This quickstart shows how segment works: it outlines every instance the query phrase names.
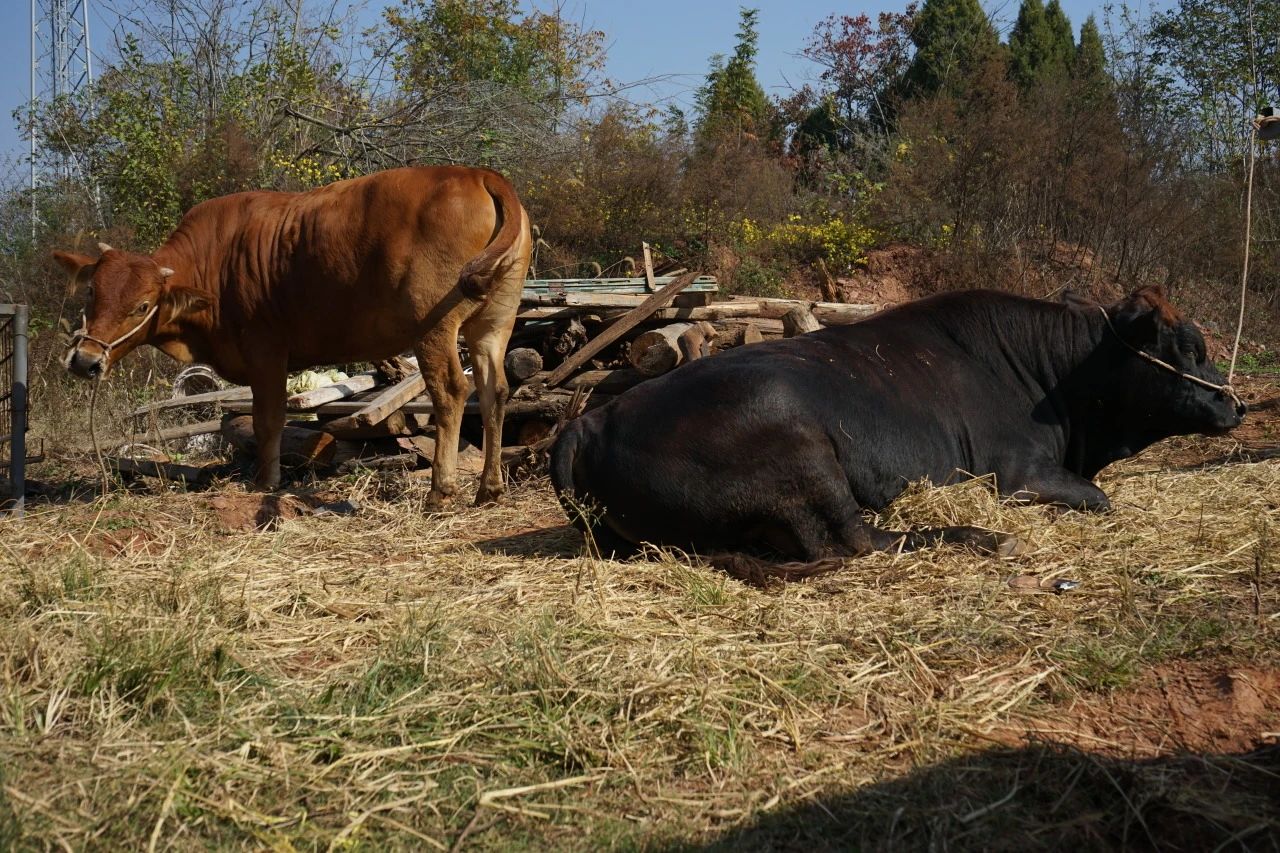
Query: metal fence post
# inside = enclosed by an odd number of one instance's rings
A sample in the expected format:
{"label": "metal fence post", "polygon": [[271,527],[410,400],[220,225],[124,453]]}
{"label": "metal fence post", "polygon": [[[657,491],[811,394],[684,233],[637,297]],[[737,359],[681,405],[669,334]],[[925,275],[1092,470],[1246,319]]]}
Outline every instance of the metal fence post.
{"label": "metal fence post", "polygon": [[25,507],[25,472],[28,393],[28,305],[18,304],[14,316],[14,357],[12,399],[11,462],[10,479],[14,495],[13,512],[19,516],[23,515]]}

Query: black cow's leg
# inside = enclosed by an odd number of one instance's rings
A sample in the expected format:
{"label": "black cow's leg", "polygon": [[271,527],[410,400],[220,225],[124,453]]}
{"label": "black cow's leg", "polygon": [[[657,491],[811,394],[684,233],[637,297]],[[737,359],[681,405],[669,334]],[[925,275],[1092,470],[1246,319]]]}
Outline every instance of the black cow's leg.
{"label": "black cow's leg", "polygon": [[1021,541],[1013,536],[970,526],[957,526],[937,528],[918,528],[905,531],[893,531],[880,529],[866,523],[856,515],[847,520],[839,534],[840,543],[847,549],[847,556],[861,556],[873,551],[911,551],[943,544],[955,544],[969,547],[980,552],[1007,556],[1016,553]]}
{"label": "black cow's leg", "polygon": [[1106,494],[1090,481],[1062,468],[1045,468],[1020,479],[1024,485],[1009,495],[1013,499],[1033,503],[1051,504],[1084,511],[1105,512],[1110,510],[1111,504]]}

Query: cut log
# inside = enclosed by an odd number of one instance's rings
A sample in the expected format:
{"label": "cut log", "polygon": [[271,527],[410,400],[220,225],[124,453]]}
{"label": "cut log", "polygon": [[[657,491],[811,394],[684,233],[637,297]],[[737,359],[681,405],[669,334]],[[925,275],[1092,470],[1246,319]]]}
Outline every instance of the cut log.
{"label": "cut log", "polygon": [[518,385],[523,383],[542,369],[543,365],[542,355],[535,349],[524,347],[509,350],[503,363],[508,382],[512,385]]}
{"label": "cut log", "polygon": [[644,332],[631,341],[629,355],[629,360],[634,368],[647,376],[656,376],[669,371],[679,364],[682,358],[679,342],[681,336],[696,327],[691,323],[677,323]]}
{"label": "cut log", "polygon": [[293,411],[304,411],[329,402],[345,399],[359,393],[373,389],[377,384],[377,377],[373,372],[354,375],[343,381],[327,386],[293,395],[288,398],[286,404],[287,409]]}
{"label": "cut log", "polygon": [[425,381],[420,371],[415,371],[403,379],[380,393],[348,418],[343,418],[347,422],[330,425],[333,430],[346,430],[369,426],[386,419],[392,413],[425,391]]}
{"label": "cut log", "polygon": [[417,358],[401,356],[395,356],[391,358],[374,362],[374,371],[389,383],[397,383],[406,378],[409,374],[417,369]]}
{"label": "cut log", "polygon": [[691,328],[682,333],[678,341],[682,362],[687,362],[711,355],[711,342],[716,338],[718,333],[715,327],[709,321],[699,321],[692,324]]}
{"label": "cut log", "polygon": [[681,276],[652,295],[643,303],[619,319],[567,359],[548,376],[546,384],[549,388],[559,385],[588,362],[588,360],[619,339],[653,314],[698,277],[697,271]]}
{"label": "cut log", "polygon": [[784,332],[784,337],[794,337],[798,335],[816,331],[822,327],[812,312],[806,307],[802,305],[796,305],[788,310],[782,317]]}
{"label": "cut log", "polygon": [[[281,462],[291,465],[313,464],[326,465],[331,462],[338,448],[338,441],[327,432],[286,425],[282,431],[281,450]],[[253,430],[253,420],[251,415],[229,415],[223,419],[221,432],[228,442],[244,453],[255,456],[257,448]]]}

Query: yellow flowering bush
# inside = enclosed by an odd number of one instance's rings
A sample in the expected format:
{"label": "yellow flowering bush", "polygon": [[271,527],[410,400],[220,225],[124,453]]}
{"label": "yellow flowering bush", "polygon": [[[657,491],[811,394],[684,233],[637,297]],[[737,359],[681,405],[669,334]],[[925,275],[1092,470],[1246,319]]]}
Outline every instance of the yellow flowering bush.
{"label": "yellow flowering bush", "polygon": [[796,262],[813,263],[820,259],[824,260],[834,272],[845,272],[866,261],[866,251],[876,242],[876,232],[865,224],[838,215],[830,214],[808,220],[800,215],[792,214],[784,221],[766,229],[754,220],[745,218],[734,223],[732,229],[734,237],[747,249],[761,249]]}

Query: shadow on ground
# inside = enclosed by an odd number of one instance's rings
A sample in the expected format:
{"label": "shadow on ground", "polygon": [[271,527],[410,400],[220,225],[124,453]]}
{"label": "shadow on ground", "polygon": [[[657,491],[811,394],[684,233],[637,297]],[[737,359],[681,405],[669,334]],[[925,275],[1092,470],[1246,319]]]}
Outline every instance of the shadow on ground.
{"label": "shadow on ground", "polygon": [[1131,760],[1106,757],[1055,744],[1035,744],[1019,748],[1001,748],[971,754],[918,770],[902,778],[871,785],[837,796],[823,796],[766,814],[703,845],[678,844],[668,850],[745,851],[924,850],[1035,850],[1039,849],[1211,851],[1280,849],[1280,745],[1240,755],[1189,754],[1173,757]]}
{"label": "shadow on ground", "polygon": [[529,557],[570,559],[580,556],[583,550],[583,535],[569,524],[539,529],[473,542],[473,546],[485,554]]}

